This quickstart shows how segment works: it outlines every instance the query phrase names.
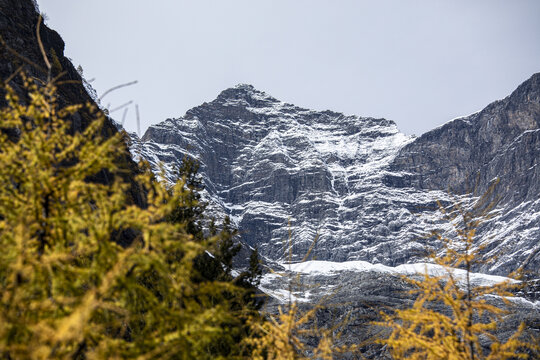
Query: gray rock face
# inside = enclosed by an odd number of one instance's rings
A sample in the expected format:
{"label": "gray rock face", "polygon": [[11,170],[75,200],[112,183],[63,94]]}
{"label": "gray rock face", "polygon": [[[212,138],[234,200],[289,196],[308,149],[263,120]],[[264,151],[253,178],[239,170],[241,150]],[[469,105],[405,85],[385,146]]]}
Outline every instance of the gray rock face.
{"label": "gray rock face", "polygon": [[[134,138],[133,154],[147,158],[156,172],[162,167],[165,179],[174,181],[174,169],[186,154],[199,160],[206,187],[203,195],[209,201],[211,210],[218,218],[228,214],[239,228],[243,242],[256,247],[274,268],[289,261],[299,261],[310,251],[310,258],[339,262],[360,260],[392,266],[419,261],[425,257],[426,251],[439,249],[440,243],[426,234],[435,229],[451,233],[451,224],[439,220],[437,200],[452,201],[446,190],[451,186],[459,200],[472,204],[496,176],[502,178],[495,194],[500,197],[498,212],[478,229],[477,243],[485,247],[484,258],[497,257],[495,262],[477,267],[476,271],[504,275],[522,265],[538,277],[540,244],[539,154],[540,136],[538,108],[539,76],[535,75],[508,98],[490,105],[480,113],[455,120],[416,139],[400,134],[392,121],[308,110],[284,103],[248,85],[241,85],[224,91],[213,101],[190,110],[181,118],[167,120],[149,128],[141,140]],[[350,316],[340,341],[344,343],[367,343],[361,350],[363,357],[377,359],[391,358],[385,348],[373,343],[372,339],[388,335],[387,329],[374,327],[371,322],[379,319],[380,311],[411,306],[412,300],[407,293],[411,286],[395,274],[373,271],[354,271],[342,270],[300,275],[297,279],[303,284],[290,297],[306,307],[323,302],[314,321],[330,326]],[[510,313],[500,324],[499,337],[508,337],[524,320],[530,335],[537,335],[539,314],[537,282],[519,295],[524,298],[509,309]],[[268,311],[277,313],[277,307],[288,300],[288,281],[271,273],[264,277],[261,290],[269,294]],[[471,184],[472,177],[477,182],[476,194],[461,195]]]}
{"label": "gray rock face", "polygon": [[528,269],[537,271],[540,267],[540,256],[533,256],[540,251],[540,169],[539,165],[540,153],[540,74],[535,74],[506,98],[491,104],[481,111],[466,117],[456,119],[424,135],[402,148],[388,168],[399,176],[386,176],[385,183],[391,186],[421,189],[450,189],[455,193],[472,192],[477,195],[485,192],[494,179],[500,178],[495,192],[500,199],[498,206],[501,214],[481,228],[482,243],[489,248],[486,257],[499,256],[506,258],[481,270],[502,273],[510,271],[525,263]]}
{"label": "gray rock face", "polygon": [[189,110],[183,118],[168,120],[149,129],[133,150],[150,160],[157,170],[159,160],[165,164],[167,179],[174,180],[173,169],[186,153],[200,160],[207,191],[206,196],[219,212],[230,215],[240,229],[243,240],[251,246],[258,246],[262,254],[272,260],[279,260],[288,257],[289,232],[293,250],[292,260],[299,260],[305,255],[313,242],[318,241],[311,255],[321,259],[340,261],[361,259],[388,264],[400,263],[422,256],[426,250],[420,238],[431,220],[430,216],[418,217],[426,209],[436,209],[435,200],[446,196],[442,191],[402,189],[386,186],[382,181],[388,165],[394,158],[398,150],[413,139],[398,132],[395,123],[388,120],[349,116],[329,111],[317,112],[281,102],[247,84],[223,91],[214,101]]}
{"label": "gray rock face", "polygon": [[282,102],[248,85],[240,85],[224,91],[213,101],[191,109],[181,118],[167,120],[149,128],[141,140],[135,139],[132,152],[148,159],[156,171],[161,161],[167,180],[174,181],[174,170],[186,153],[199,160],[206,187],[205,195],[216,215],[229,215],[240,229],[242,240],[252,246],[258,246],[261,254],[274,261],[288,259],[288,244],[292,246],[292,261],[301,260],[316,239],[311,257],[335,261],[361,260],[392,265],[417,261],[440,244],[424,234],[439,226],[436,200],[448,201],[447,188],[461,192],[472,185],[470,179],[478,179],[477,194],[482,192],[494,177],[502,177],[496,193],[502,198],[499,214],[483,225],[478,234],[479,243],[486,245],[485,256],[498,255],[497,261],[478,270],[504,275],[524,263],[532,270],[538,269],[538,239],[540,235],[539,166],[540,150],[539,109],[540,77],[538,73],[522,85],[509,98],[493,103],[479,113],[452,121],[416,139],[399,133],[394,121],[350,116],[330,111],[313,111]]}
{"label": "gray rock face", "polygon": [[502,189],[499,190],[505,201],[516,203],[528,200],[537,200],[540,187],[538,179],[539,170],[536,166],[540,149],[538,141],[540,126],[540,73],[534,75],[505,99],[492,103],[480,112],[451,121],[440,127],[425,134],[403,148],[389,167],[398,171],[407,171],[411,175],[402,184],[424,189],[442,189],[449,188],[461,193],[477,188],[484,191],[493,177],[500,177]]}
{"label": "gray rock face", "polygon": [[[38,44],[36,29],[39,17],[36,0],[0,0],[0,32],[2,39],[0,54],[0,80],[3,82],[10,79],[9,84],[16,92],[23,93],[23,79],[19,76],[14,76],[21,69],[29,76],[43,82],[47,81],[47,73],[44,60]],[[57,94],[58,105],[63,106],[89,103],[95,104],[93,99],[87,92],[84,81],[71,62],[64,54],[64,42],[58,33],[41,23],[40,30],[40,36],[43,47],[47,52],[48,59],[52,62],[51,77],[57,79],[58,88]],[[138,172],[137,165],[133,162],[126,146],[118,151],[118,157],[116,163],[125,180],[131,184],[128,196],[129,201],[140,206],[145,205],[138,186],[134,181],[134,177]],[[95,118],[95,114],[84,107],[70,117],[70,127],[75,131],[83,131]],[[109,118],[104,124],[101,133],[106,139],[119,132]],[[108,183],[113,177],[105,171],[101,171],[92,178],[98,182]],[[134,238],[126,233],[120,237],[119,242],[127,246]],[[2,87],[0,98],[0,107],[6,106],[5,92]],[[18,133],[7,130],[8,136],[15,138]],[[20,96],[23,102],[26,96]]]}

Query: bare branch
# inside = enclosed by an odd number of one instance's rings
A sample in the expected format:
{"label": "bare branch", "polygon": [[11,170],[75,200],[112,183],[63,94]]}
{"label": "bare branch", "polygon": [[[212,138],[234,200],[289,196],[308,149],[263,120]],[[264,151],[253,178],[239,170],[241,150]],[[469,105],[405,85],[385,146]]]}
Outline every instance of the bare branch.
{"label": "bare branch", "polygon": [[127,113],[129,109],[130,108],[126,107],[123,114],[121,124],[123,127],[124,125]]}
{"label": "bare branch", "polygon": [[36,31],[37,39],[39,47],[45,63],[47,67],[48,71],[47,70],[48,75],[48,79],[46,80],[50,81],[52,67],[49,61],[42,43],[40,33],[40,27],[42,20],[42,16],[40,13],[38,20]]}
{"label": "bare branch", "polygon": [[109,110],[109,113],[112,113],[121,109],[132,104],[133,102],[133,100],[130,100],[130,101],[123,104],[113,109]]}
{"label": "bare branch", "polygon": [[121,88],[133,85],[138,83],[138,81],[136,80],[134,81],[133,81],[115,86],[111,88],[106,91],[100,96],[98,100],[100,101],[107,95],[112,92]]}
{"label": "bare branch", "polygon": [[47,70],[42,67],[24,56],[20,54],[9,46],[1,36],[0,37],[0,42],[6,49],[10,53],[31,66],[44,73],[47,73]]}
{"label": "bare branch", "polygon": [[141,135],[140,128],[140,118],[138,104],[135,105],[136,110],[136,114],[137,128],[137,134],[139,137],[139,139]]}

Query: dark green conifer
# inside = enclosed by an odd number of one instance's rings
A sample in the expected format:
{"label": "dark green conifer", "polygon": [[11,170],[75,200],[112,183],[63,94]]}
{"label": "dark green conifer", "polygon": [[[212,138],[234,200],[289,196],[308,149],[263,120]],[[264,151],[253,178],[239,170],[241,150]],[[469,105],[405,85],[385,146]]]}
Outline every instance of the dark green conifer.
{"label": "dark green conifer", "polygon": [[237,231],[231,227],[230,217],[226,216],[223,223],[222,228],[219,234],[219,239],[216,244],[216,250],[215,255],[217,260],[223,264],[224,272],[225,276],[230,276],[233,264],[233,258],[238,254],[241,249],[241,245],[234,242],[233,238],[237,235]]}
{"label": "dark green conifer", "polygon": [[204,236],[202,228],[203,215],[207,205],[205,202],[201,201],[201,196],[200,192],[204,189],[203,181],[198,172],[200,165],[198,161],[186,155],[183,160],[178,170],[178,180],[183,183],[186,191],[186,195],[175,207],[173,212],[168,216],[167,221],[173,223],[185,223],[187,233],[193,235],[196,240],[202,240]]}
{"label": "dark green conifer", "polygon": [[249,267],[247,272],[248,276],[247,278],[251,286],[255,287],[259,285],[262,276],[262,272],[261,260],[258,251],[258,247],[252,250],[250,256]]}

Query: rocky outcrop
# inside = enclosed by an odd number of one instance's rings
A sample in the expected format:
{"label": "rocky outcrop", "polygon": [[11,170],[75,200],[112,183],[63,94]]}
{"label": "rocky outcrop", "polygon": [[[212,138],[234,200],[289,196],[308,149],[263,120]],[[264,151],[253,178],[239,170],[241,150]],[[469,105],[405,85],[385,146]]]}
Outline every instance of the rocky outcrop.
{"label": "rocky outcrop", "polygon": [[201,162],[201,173],[206,185],[206,196],[217,210],[232,217],[240,230],[243,241],[252,246],[257,246],[262,254],[274,261],[288,256],[289,230],[293,249],[293,259],[301,259],[316,239],[317,243],[311,255],[318,258],[341,261],[355,259],[362,259],[390,264],[403,262],[425,252],[424,245],[416,240],[427,227],[428,217],[418,220],[417,212],[436,207],[435,200],[445,194],[440,192],[395,189],[384,185],[382,181],[386,167],[401,147],[413,139],[398,132],[395,123],[388,120],[349,116],[329,111],[319,112],[301,108],[280,101],[248,85],[240,85],[224,91],[213,101],[190,110],[181,118],[167,120],[148,129],[141,141],[132,146],[132,150],[148,159],[158,171],[160,161],[164,164],[168,180],[174,180],[174,169],[187,153]]}
{"label": "rocky outcrop", "polygon": [[[3,81],[15,73],[20,66],[26,73],[36,78],[46,82],[48,73],[43,56],[40,50],[36,32],[39,16],[35,3],[30,0],[0,0],[0,31],[3,42],[0,46],[0,77]],[[51,79],[63,73],[61,79],[63,83],[58,89],[60,101],[66,104],[78,104],[92,101],[82,85],[81,78],[70,61],[64,55],[64,42],[58,33],[42,23],[40,27],[40,35],[44,49],[52,66],[51,73]],[[76,130],[84,129],[90,119],[88,114],[79,114],[74,117],[73,125]],[[14,77],[9,84],[18,89],[21,85],[19,77]],[[6,103],[3,97],[0,101],[2,106]]]}
{"label": "rocky outcrop", "polygon": [[449,189],[452,193],[482,195],[496,178],[500,180],[494,191],[498,198],[499,216],[481,227],[482,242],[490,250],[486,252],[486,259],[498,256],[506,259],[484,267],[484,271],[506,272],[523,265],[535,272],[540,268],[540,256],[535,255],[540,251],[540,165],[540,73],[534,75],[522,84],[507,98],[494,102],[481,111],[466,117],[455,119],[442,126],[423,135],[411,143],[402,148],[389,167],[393,175],[385,178],[386,185],[402,188],[431,189]]}
{"label": "rocky outcrop", "polygon": [[538,139],[540,128],[540,73],[534,75],[520,86],[507,98],[494,102],[481,111],[466,117],[455,119],[436,129],[428,132],[403,148],[391,164],[391,170],[405,171],[411,174],[399,185],[404,186],[410,185],[422,189],[444,189],[449,188],[456,192],[463,193],[473,190],[482,191],[486,189],[493,178],[500,177],[502,187],[499,191],[503,197],[503,201],[515,203],[530,200],[536,200],[540,191],[539,170],[536,165],[540,154]]}
{"label": "rocky outcrop", "polygon": [[[29,0],[0,0],[0,32],[1,36],[0,49],[0,78],[2,82],[10,78],[9,84],[17,91],[22,88],[22,79],[18,76],[12,76],[18,71],[22,69],[29,75],[42,81],[47,81],[48,73],[43,56],[40,50],[36,32],[39,16],[38,9],[35,1]],[[58,78],[57,96],[60,106],[89,103],[94,104],[92,97],[87,93],[80,75],[76,70],[70,60],[64,56],[64,42],[58,33],[41,23],[40,30],[40,35],[43,47],[52,66],[50,75],[52,79]],[[117,162],[126,181],[132,184],[129,197],[132,202],[139,205],[143,205],[143,196],[133,180],[138,171],[137,166],[132,160],[126,147],[125,151],[119,151]],[[93,119],[93,115],[84,109],[72,115],[71,122],[73,131],[83,131]],[[101,133],[106,137],[119,133],[113,122],[109,119],[105,124]],[[103,171],[96,176],[95,180],[101,182],[110,181],[111,177]],[[6,104],[1,88],[0,90],[0,108]],[[121,242],[130,242],[126,239]]]}
{"label": "rocky outcrop", "polygon": [[[307,311],[317,305],[318,309],[314,320],[319,327],[337,328],[333,333],[341,335],[334,340],[340,345],[358,344],[363,357],[356,354],[346,354],[336,358],[345,359],[367,358],[372,359],[392,359],[385,346],[377,344],[376,340],[389,336],[389,329],[373,325],[373,322],[382,321],[381,312],[389,313],[399,309],[410,308],[414,302],[414,296],[410,292],[414,287],[398,275],[377,271],[357,271],[351,270],[329,271],[320,268],[316,271],[289,272],[285,269],[280,272],[283,276],[272,274],[266,275],[261,285],[270,295],[266,310],[272,313],[278,313],[278,307],[287,308],[289,300],[289,292],[282,289],[292,289],[291,300],[298,301],[300,309]],[[536,339],[540,330],[540,302],[537,298],[518,296],[505,303],[500,297],[494,295],[484,299],[489,303],[509,312],[498,321],[496,334],[498,339],[505,341],[514,333],[521,323],[525,324],[524,339]],[[432,304],[433,308],[444,313],[446,311],[441,304]],[[308,343],[315,347],[318,339],[309,339]],[[487,337],[481,340],[488,349],[489,341]]]}
{"label": "rocky outcrop", "polygon": [[[313,111],[282,102],[248,85],[242,85],[223,91],[215,100],[188,111],[185,116],[150,127],[142,139],[133,136],[132,154],[148,159],[157,174],[163,166],[164,175],[170,182],[175,180],[175,168],[186,154],[199,159],[206,188],[203,196],[210,202],[210,212],[220,217],[228,214],[239,228],[243,243],[258,247],[269,262],[300,259],[309,252],[311,258],[339,261],[358,260],[394,265],[417,261],[440,244],[424,234],[439,226],[436,199],[448,200],[447,189],[460,193],[473,188],[480,194],[496,176],[501,178],[497,193],[501,199],[498,214],[483,225],[478,234],[479,244],[486,245],[485,258],[496,257],[496,261],[476,270],[504,274],[522,265],[535,274],[540,266],[540,198],[539,160],[540,156],[540,77],[538,73],[518,88],[512,95],[471,116],[455,120],[416,139],[400,134],[393,121],[346,115],[330,111]],[[341,341],[358,343],[384,335],[369,323],[378,318],[380,310],[410,306],[409,285],[396,275],[377,272],[340,271],[302,275],[298,278],[304,285],[294,295],[306,305],[324,301],[316,320],[330,325],[350,316]],[[34,77],[45,80],[43,59],[37,45],[36,30],[38,14],[32,0],[0,0],[0,31],[3,41],[0,54],[0,79],[7,79],[21,66]],[[53,63],[53,77],[63,71],[66,83],[59,87],[59,99],[65,105],[92,102],[72,64],[64,55],[64,43],[56,32],[42,25],[41,36],[45,50]],[[502,321],[500,334],[510,333],[524,320],[530,333],[539,332],[538,286],[536,282],[521,293],[526,299],[516,305]],[[267,307],[275,309],[280,299],[277,293],[288,287],[287,278],[266,276],[262,285],[273,296]],[[117,159],[130,182],[138,170],[126,154]],[[92,120],[89,114],[81,112],[72,117],[72,130],[81,131]],[[387,355],[385,349],[371,343],[362,350],[365,357],[382,359]],[[108,121],[102,132],[107,136],[117,133],[114,124]],[[142,204],[142,196],[134,185],[130,195],[135,203]],[[22,86],[14,77],[9,83],[16,89]],[[106,181],[106,174],[101,174],[96,181]],[[129,242],[127,234],[121,241]]]}
{"label": "rocky outcrop", "polygon": [[[216,214],[229,215],[239,227],[243,241],[258,248],[270,261],[288,258],[288,245],[292,246],[292,260],[300,260],[308,251],[315,240],[316,245],[310,254],[318,259],[338,261],[363,260],[391,265],[417,261],[440,245],[427,233],[442,226],[434,211],[438,208],[436,200],[449,201],[448,187],[460,192],[471,185],[470,179],[475,178],[477,194],[481,194],[496,176],[502,177],[496,193],[501,199],[498,213],[479,229],[479,243],[485,246],[485,258],[497,256],[497,261],[478,270],[494,273],[505,274],[526,263],[528,269],[537,269],[538,256],[530,256],[536,251],[540,232],[540,203],[538,199],[538,110],[539,76],[535,75],[506,99],[493,103],[480,113],[456,120],[414,139],[399,133],[394,121],[350,116],[330,111],[313,111],[282,102],[248,85],[240,85],[224,91],[213,101],[189,110],[185,116],[151,126],[141,140],[136,139],[132,151],[150,160],[156,172],[162,162],[168,179],[174,181],[174,169],[186,154],[199,160],[206,187],[206,195]],[[474,194],[462,198],[474,201]]]}

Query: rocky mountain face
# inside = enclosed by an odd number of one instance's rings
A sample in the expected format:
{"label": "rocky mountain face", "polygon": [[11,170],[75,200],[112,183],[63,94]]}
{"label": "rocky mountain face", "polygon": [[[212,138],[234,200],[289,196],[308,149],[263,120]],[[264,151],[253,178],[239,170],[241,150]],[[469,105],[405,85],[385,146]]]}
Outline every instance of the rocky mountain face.
{"label": "rocky mountain face", "polygon": [[[134,139],[132,152],[149,160],[156,171],[163,166],[167,180],[174,181],[174,169],[186,154],[199,160],[206,188],[205,195],[217,215],[230,215],[240,230],[242,240],[251,246],[256,246],[267,259],[275,261],[300,260],[309,252],[310,258],[342,262],[360,260],[392,266],[421,260],[428,251],[438,248],[440,244],[427,234],[434,229],[449,229],[436,214],[437,200],[450,201],[449,187],[458,198],[474,200],[497,175],[501,179],[495,193],[500,197],[497,214],[479,228],[478,243],[486,246],[485,256],[498,255],[497,261],[476,270],[504,275],[522,264],[535,271],[539,266],[540,208],[538,170],[540,125],[540,75],[536,74],[507,98],[492,104],[479,113],[452,121],[416,139],[400,133],[394,121],[346,115],[330,111],[313,111],[282,102],[248,85],[240,85],[224,91],[213,101],[189,110],[183,117],[167,120],[149,128],[141,140]],[[475,183],[476,192],[471,195],[461,195]]]}
{"label": "rocky mountain face", "polygon": [[257,246],[262,254],[272,260],[282,260],[289,256],[288,247],[292,243],[292,260],[299,260],[307,253],[314,241],[313,257],[326,260],[342,261],[359,259],[391,264],[404,262],[424,250],[424,245],[417,240],[427,226],[426,219],[418,219],[417,213],[426,208],[433,209],[435,200],[446,195],[439,191],[394,188],[384,185],[383,180],[388,166],[401,147],[414,140],[398,132],[395,124],[388,120],[349,116],[329,111],[317,112],[282,102],[248,85],[240,85],[224,91],[213,101],[188,111],[183,118],[169,119],[148,129],[141,142],[132,148],[150,161],[156,169],[161,161],[167,170],[166,176],[173,180],[173,170],[186,153],[200,161],[209,201],[222,213],[231,216],[240,230],[243,241],[252,246]]}
{"label": "rocky mountain face", "polygon": [[[39,18],[38,8],[34,0],[0,0],[0,32],[3,40],[0,44],[0,77],[3,81],[11,77],[10,85],[18,90],[22,85],[21,79],[15,74],[20,66],[27,74],[43,81],[47,81],[48,71],[40,49],[36,32]],[[79,104],[93,101],[82,84],[82,79],[69,59],[64,56],[64,42],[58,33],[41,22],[40,29],[40,38],[48,59],[52,66],[50,76],[54,78],[62,74],[59,79],[63,84],[58,87],[58,96],[61,104]],[[91,116],[82,110],[73,116],[73,128],[79,131],[85,128],[91,120]],[[112,132],[114,127],[108,123],[105,131]],[[5,106],[5,100],[2,95],[0,99],[0,105]]]}
{"label": "rocky mountain face", "polygon": [[459,118],[425,134],[412,143],[405,146],[391,164],[391,168],[398,171],[406,171],[409,175],[398,185],[405,186],[413,186],[419,189],[441,189],[450,188],[461,193],[476,187],[484,191],[493,177],[500,177],[502,188],[499,192],[504,198],[504,202],[517,203],[538,198],[540,182],[536,180],[540,171],[536,166],[539,157],[538,136],[540,125],[540,73],[534,75],[520,86],[507,98],[494,102],[481,111],[466,117]]}
{"label": "rocky mountain face", "polygon": [[480,112],[450,122],[424,135],[402,148],[390,165],[391,171],[400,175],[385,177],[385,183],[391,186],[421,189],[449,189],[455,193],[465,193],[482,194],[496,178],[500,179],[495,191],[500,200],[498,204],[499,215],[481,227],[480,242],[487,247],[486,258],[497,256],[501,257],[496,263],[484,266],[483,271],[504,273],[523,265],[528,269],[537,271],[540,267],[540,177],[540,74],[535,74],[505,99],[492,103]]}
{"label": "rocky mountain face", "polygon": [[[289,300],[297,301],[301,309],[312,309],[315,303],[318,307],[314,321],[320,326],[334,327],[342,334],[336,341],[338,345],[347,344],[359,344],[362,356],[346,354],[336,358],[343,359],[392,359],[387,348],[376,343],[375,340],[389,336],[388,328],[373,325],[373,322],[381,321],[380,313],[395,309],[411,308],[416,296],[409,293],[414,287],[399,275],[413,276],[419,281],[425,268],[421,265],[403,265],[389,269],[384,267],[360,262],[334,263],[316,261],[299,264],[294,264],[290,270],[286,265],[285,271],[288,276],[273,274],[265,276],[261,285],[264,291],[270,295],[266,310],[276,314],[279,306],[286,306]],[[504,302],[500,297],[494,296],[485,298],[488,303],[509,312],[499,320],[496,334],[499,339],[506,340],[514,333],[521,323],[525,324],[525,337],[532,338],[537,337],[540,330],[540,302],[538,297],[524,297],[520,294],[509,302]],[[472,283],[476,285],[491,285],[499,281],[498,277],[472,273]],[[437,303],[431,305],[443,314],[447,309]],[[482,338],[482,345],[489,349],[488,338]],[[316,346],[316,339],[307,339],[312,342]],[[291,294],[283,289],[292,289]]]}
{"label": "rocky mountain face", "polygon": [[[257,247],[270,265],[286,276],[269,273],[264,276],[260,289],[268,295],[267,312],[277,313],[277,307],[294,300],[307,309],[319,303],[315,321],[320,325],[332,326],[344,322],[340,343],[367,344],[360,349],[365,358],[390,359],[387,349],[374,343],[374,339],[388,334],[386,329],[373,326],[383,310],[410,307],[414,299],[406,292],[412,288],[400,275],[415,276],[423,271],[421,266],[410,272],[404,264],[422,262],[427,251],[438,250],[441,244],[429,234],[432,229],[451,234],[452,225],[439,216],[437,199],[446,204],[462,200],[466,206],[474,203],[497,176],[501,179],[491,199],[499,198],[495,212],[478,230],[478,245],[485,245],[484,258],[496,257],[495,262],[478,266],[475,271],[504,275],[524,264],[534,278],[539,276],[540,202],[538,195],[539,123],[538,105],[539,75],[535,75],[521,86],[508,98],[490,105],[480,113],[452,121],[418,138],[409,137],[399,132],[395,123],[389,120],[350,116],[330,111],[313,111],[282,102],[248,85],[240,85],[224,91],[213,101],[189,110],[183,117],[167,120],[149,128],[141,140],[133,135],[132,153],[149,161],[154,171],[170,181],[176,181],[175,169],[186,155],[199,160],[206,188],[203,195],[216,217],[229,215],[240,230],[242,242]],[[507,306],[497,297],[488,300],[494,305],[507,308],[510,314],[500,322],[497,337],[507,339],[521,322],[525,322],[527,336],[535,336],[540,330],[540,293],[537,282],[522,292],[513,304]],[[473,194],[465,192],[474,176],[476,181]],[[474,274],[472,278],[494,280],[485,275]],[[326,260],[299,263],[307,255],[308,259]]]}

